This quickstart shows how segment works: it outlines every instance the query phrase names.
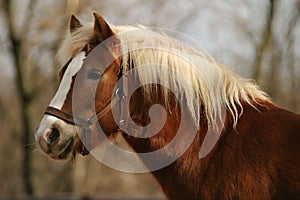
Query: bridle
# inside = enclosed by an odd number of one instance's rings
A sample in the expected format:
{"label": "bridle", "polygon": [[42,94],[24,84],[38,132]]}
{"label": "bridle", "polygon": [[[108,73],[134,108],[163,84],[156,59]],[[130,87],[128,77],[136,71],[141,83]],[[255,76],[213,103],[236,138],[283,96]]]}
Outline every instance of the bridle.
{"label": "bridle", "polygon": [[[115,106],[119,103],[120,117],[118,126],[120,128],[126,126],[127,119],[128,115],[125,111],[124,105],[123,105],[128,93],[128,76],[123,74],[123,69],[121,66],[118,82],[117,88],[114,95],[106,105],[99,111],[89,118],[87,119],[68,113],[60,109],[54,107],[48,106],[44,114],[50,115],[58,118],[70,124],[78,126],[83,129],[83,141],[85,145],[83,145],[80,153],[84,156],[89,154],[89,150],[87,150],[92,148],[91,127],[92,125],[104,116]],[[85,144],[87,147],[86,149]]]}

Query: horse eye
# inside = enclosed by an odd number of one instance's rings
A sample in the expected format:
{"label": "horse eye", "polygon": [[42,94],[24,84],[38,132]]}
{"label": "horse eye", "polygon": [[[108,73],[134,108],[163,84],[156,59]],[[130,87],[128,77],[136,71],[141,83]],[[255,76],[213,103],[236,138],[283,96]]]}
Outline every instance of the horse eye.
{"label": "horse eye", "polygon": [[87,77],[88,79],[93,80],[99,80],[102,76],[102,72],[100,70],[94,69],[92,69],[88,72]]}

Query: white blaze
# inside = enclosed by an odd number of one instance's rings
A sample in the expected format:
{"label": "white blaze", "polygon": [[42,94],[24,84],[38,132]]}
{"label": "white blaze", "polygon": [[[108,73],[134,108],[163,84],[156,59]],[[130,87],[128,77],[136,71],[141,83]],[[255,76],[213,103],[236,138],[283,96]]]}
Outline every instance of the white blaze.
{"label": "white blaze", "polygon": [[[68,66],[57,91],[50,103],[49,106],[54,107],[58,109],[61,109],[67,97],[68,92],[71,88],[72,78],[80,69],[82,65],[85,58],[85,52],[81,52],[76,56],[72,59],[71,63]],[[44,132],[54,124],[59,122],[60,126],[65,126],[60,128],[65,128],[69,126],[68,125],[68,124],[54,116],[46,115],[45,115],[41,121],[38,129],[36,132],[36,136],[43,136],[46,141],[47,139],[45,134],[44,136]]]}
{"label": "white blaze", "polygon": [[72,81],[72,77],[79,71],[83,63],[83,61],[85,57],[85,52],[82,52],[77,55],[77,56],[73,58],[66,71],[63,77],[59,87],[55,95],[51,101],[49,105],[49,106],[54,107],[58,109],[61,109],[66,99],[68,91],[70,90]]}

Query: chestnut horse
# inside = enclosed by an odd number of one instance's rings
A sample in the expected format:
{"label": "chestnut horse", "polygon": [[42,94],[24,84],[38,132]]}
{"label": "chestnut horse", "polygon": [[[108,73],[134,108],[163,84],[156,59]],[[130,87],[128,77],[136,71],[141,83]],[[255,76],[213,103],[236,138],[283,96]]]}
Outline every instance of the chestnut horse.
{"label": "chestnut horse", "polygon": [[[83,25],[74,15],[70,19],[70,33],[63,42],[58,52],[58,61],[65,66],[60,71],[60,85],[45,114],[36,132],[36,140],[42,150],[53,159],[66,160],[74,158],[77,152],[86,156],[107,137],[120,133],[149,169],[162,188],[167,199],[300,199],[300,156],[299,152],[300,136],[300,116],[278,107],[252,82],[242,78],[214,60],[184,43],[162,33],[158,33],[143,26],[111,26],[98,14],[94,12],[94,24]],[[149,161],[144,154],[162,149],[169,144],[173,144]],[[152,107],[158,104],[164,108],[151,112]],[[176,159],[162,165],[161,161],[169,159],[171,157]],[[207,138],[208,134],[217,135],[217,139]],[[200,149],[211,142],[204,152]],[[135,91],[129,94],[133,86]],[[181,130],[180,136],[175,135]],[[142,85],[134,86],[136,82]],[[153,164],[161,165],[155,168]],[[157,125],[162,127],[156,130]]]}

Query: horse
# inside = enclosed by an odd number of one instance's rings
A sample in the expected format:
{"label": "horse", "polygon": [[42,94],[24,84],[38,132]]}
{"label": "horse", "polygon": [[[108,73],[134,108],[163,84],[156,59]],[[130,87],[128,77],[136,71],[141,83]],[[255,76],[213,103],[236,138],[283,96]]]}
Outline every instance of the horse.
{"label": "horse", "polygon": [[[236,74],[226,66],[219,63],[209,56],[194,48],[163,33],[156,32],[145,26],[117,26],[107,23],[101,15],[94,12],[94,23],[83,24],[72,14],[70,21],[70,34],[66,36],[57,53],[58,62],[63,66],[59,73],[60,85],[55,95],[48,106],[35,134],[36,141],[41,150],[53,159],[65,161],[76,158],[76,154],[87,155],[99,146],[104,140],[113,138],[115,134],[121,135],[133,149],[160,185],[167,199],[300,199],[300,179],[299,175],[300,163],[299,145],[300,139],[300,116],[277,106],[255,83]],[[164,149],[149,160],[142,155]],[[206,145],[206,151],[201,150]],[[132,86],[135,90],[130,93]],[[169,159],[168,163],[161,162]],[[159,105],[158,109],[151,109]],[[93,53],[93,58],[88,58]]]}

